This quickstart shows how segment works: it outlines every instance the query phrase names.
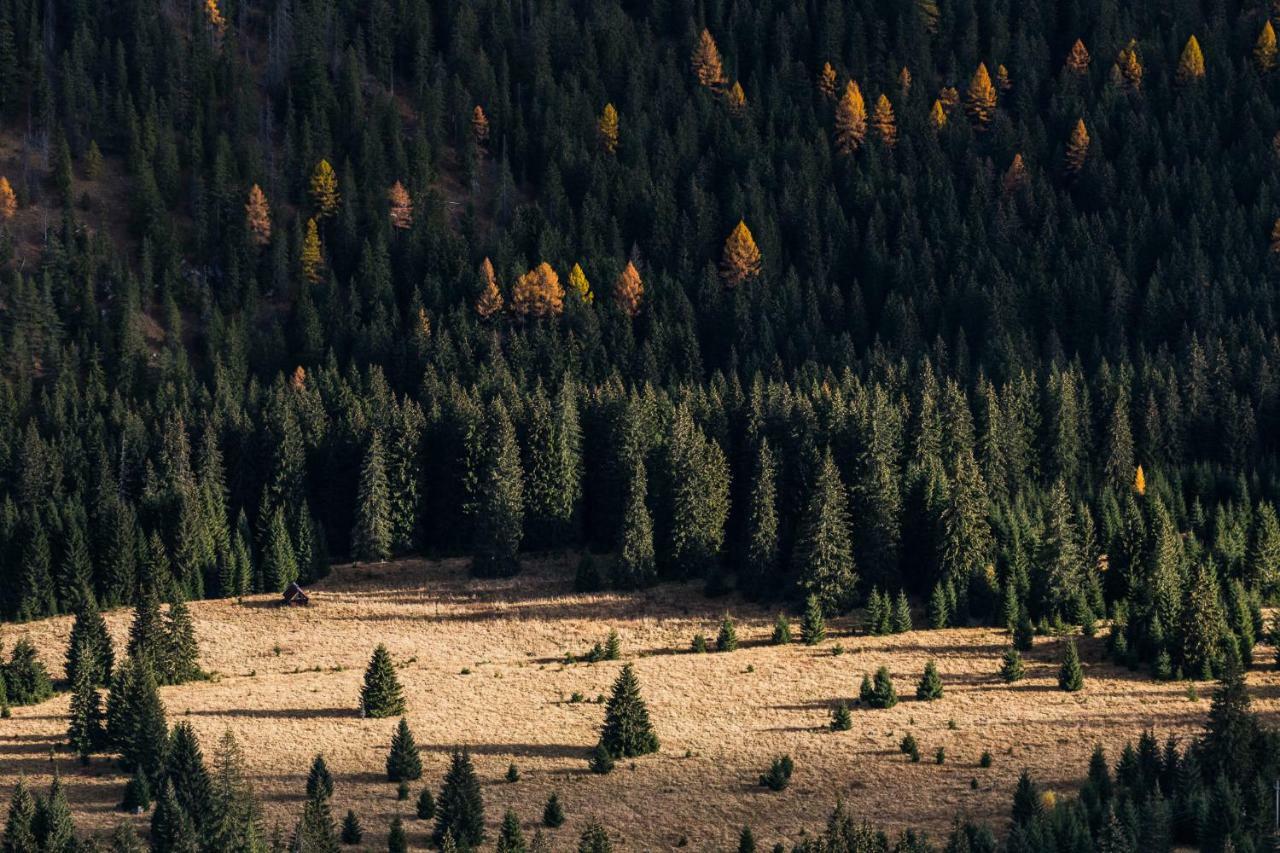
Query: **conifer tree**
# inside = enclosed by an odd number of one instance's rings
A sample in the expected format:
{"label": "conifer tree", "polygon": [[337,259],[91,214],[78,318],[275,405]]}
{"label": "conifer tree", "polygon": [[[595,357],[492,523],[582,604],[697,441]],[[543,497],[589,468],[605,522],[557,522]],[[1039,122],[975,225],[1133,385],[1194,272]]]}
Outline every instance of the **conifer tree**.
{"label": "conifer tree", "polygon": [[1087,49],[1081,39],[1077,39],[1074,43],[1066,59],[1066,67],[1069,72],[1078,76],[1082,76],[1087,73],[1091,58]]}
{"label": "conifer tree", "polygon": [[626,266],[616,281],[614,287],[614,298],[616,303],[622,311],[630,317],[635,318],[640,312],[644,291],[644,287],[639,274],[632,262],[628,261]]}
{"label": "conifer tree", "polygon": [[245,224],[250,243],[255,246],[261,247],[270,243],[272,232],[272,227],[269,204],[264,193],[256,182],[250,189],[245,207]]}
{"label": "conifer tree", "polygon": [[686,577],[715,572],[724,538],[729,506],[729,489],[727,463],[723,452],[716,442],[708,439],[694,422],[688,406],[680,405],[676,410],[670,429],[667,451],[671,498],[669,555],[672,569]]}
{"label": "conifer tree", "polygon": [[745,113],[746,107],[745,93],[739,81],[735,81],[725,92],[725,99],[731,114],[736,117],[740,117]]}
{"label": "conifer tree", "polygon": [[397,180],[387,191],[388,207],[388,215],[393,228],[399,230],[406,230],[412,227],[414,215],[413,201],[410,195],[401,182]]}
{"label": "conifer tree", "polygon": [[844,92],[836,106],[835,121],[835,142],[837,151],[841,154],[848,156],[856,153],[865,139],[867,128],[867,113],[863,96],[857,82],[851,79],[847,82]]}
{"label": "conifer tree", "polygon": [[759,595],[774,579],[779,560],[779,539],[777,501],[777,473],[774,455],[767,441],[761,440],[757,454],[747,520],[747,540],[743,562],[742,585],[749,595]]}
{"label": "conifer tree", "polygon": [[725,83],[722,61],[716,43],[708,30],[704,28],[700,34],[698,42],[692,54],[691,62],[695,75],[702,86],[715,89]]}
{"label": "conifer tree", "polygon": [[399,782],[411,781],[421,778],[422,768],[420,753],[406,719],[402,716],[392,739],[386,764],[388,781]]}
{"label": "conifer tree", "polygon": [[857,579],[853,556],[846,495],[829,447],[824,456],[804,513],[793,556],[794,568],[802,587],[811,595],[816,596],[825,614],[840,613],[849,606]]}
{"label": "conifer tree", "polygon": [[92,596],[83,596],[78,606],[68,642],[68,649],[66,657],[66,673],[68,682],[74,684],[82,667],[89,669],[90,683],[101,686],[109,686],[114,663],[114,650],[105,621]]}
{"label": "conifer tree", "polygon": [[605,828],[598,821],[590,820],[586,825],[580,837],[578,846],[577,853],[612,853],[613,849],[611,841]]}
{"label": "conifer tree", "polygon": [[151,817],[150,836],[153,853],[197,853],[200,849],[198,835],[190,817],[177,801],[171,784],[166,778],[160,786],[155,809]]}
{"label": "conifer tree", "polygon": [[619,117],[616,109],[611,102],[606,104],[597,122],[597,131],[601,146],[608,155],[616,154],[619,138]]}
{"label": "conifer tree", "polygon": [[614,571],[614,584],[623,589],[643,588],[652,585],[656,580],[656,568],[654,548],[652,519],[647,503],[647,477],[643,460],[635,459],[627,489],[628,493],[622,527],[619,554]]}
{"label": "conifer tree", "polygon": [[1130,40],[1127,46],[1120,51],[1115,64],[1113,73],[1118,75],[1130,92],[1138,93],[1141,87],[1144,70],[1137,52],[1137,45],[1136,40]]}
{"label": "conifer tree", "polygon": [[174,725],[171,731],[165,757],[165,773],[171,784],[177,804],[190,817],[195,828],[200,831],[205,828],[213,810],[212,785],[199,742],[194,730],[188,722],[183,721]]}
{"label": "conifer tree", "polygon": [[560,315],[563,310],[564,290],[557,274],[548,263],[542,262],[534,268],[519,276],[512,290],[512,310],[522,317],[529,318],[548,318]]}
{"label": "conifer tree", "polygon": [[476,776],[469,752],[454,750],[437,805],[436,821],[433,834],[434,843],[442,844],[449,835],[461,850],[470,849],[482,844],[484,837],[484,807],[478,780]]}
{"label": "conifer tree", "polygon": [[325,261],[316,219],[312,217],[307,221],[305,234],[300,252],[300,262],[303,275],[311,283],[319,283],[322,279],[322,274]]}
{"label": "conifer tree", "polygon": [[18,210],[18,203],[16,195],[9,181],[6,176],[0,176],[0,222],[7,223],[13,220]]}
{"label": "conifer tree", "polygon": [[1012,683],[1022,679],[1024,673],[1024,666],[1018,648],[1011,647],[1003,653],[1000,675],[1005,682]]}
{"label": "conifer tree", "polygon": [[927,663],[922,677],[918,684],[916,694],[917,698],[924,701],[932,701],[943,696],[943,687],[942,682],[934,662],[930,659]]}
{"label": "conifer tree", "polygon": [[888,148],[893,148],[898,142],[898,132],[892,105],[886,95],[882,93],[877,99],[872,115],[871,124],[876,130],[881,142]]}
{"label": "conifer tree", "polygon": [[594,301],[594,295],[589,282],[580,264],[574,263],[568,278],[568,292],[576,294],[578,299],[585,305],[591,305]]}
{"label": "conifer tree", "polygon": [[73,819],[59,773],[55,772],[48,794],[37,803],[35,823],[37,839],[41,850],[50,853],[75,853],[82,848],[77,844]]}
{"label": "conifer tree", "polygon": [[478,104],[473,107],[471,122],[472,141],[478,151],[482,153],[486,151],[490,134],[490,123],[482,107]]}
{"label": "conifer tree", "polygon": [[321,159],[315,167],[309,181],[309,192],[314,212],[314,219],[322,220],[336,216],[341,199],[338,187],[337,176],[327,159]]}
{"label": "conifer tree", "polygon": [[1268,73],[1276,68],[1277,52],[1277,36],[1269,17],[1264,23],[1255,43],[1253,54],[1256,65],[1261,73]]}
{"label": "conifer tree", "polygon": [[97,686],[92,678],[93,672],[88,666],[78,668],[72,682],[72,695],[70,703],[68,737],[69,743],[76,752],[82,763],[88,764],[91,755],[105,744],[105,730],[103,726],[103,714]]}
{"label": "conifer tree", "polygon": [[940,130],[947,125],[948,119],[946,112],[940,100],[935,100],[930,110],[929,119],[930,125],[936,130]]}
{"label": "conifer tree", "polygon": [[904,590],[899,590],[893,605],[893,610],[890,619],[892,633],[904,633],[912,630],[912,624],[909,601]]}
{"label": "conifer tree", "polygon": [[726,287],[732,288],[754,279],[761,274],[761,255],[752,235],[744,221],[740,220],[725,242],[722,255],[721,268],[721,277]]}
{"label": "conifer tree", "polygon": [[1065,167],[1068,175],[1078,175],[1083,168],[1089,153],[1090,137],[1082,117],[1077,122],[1071,134],[1067,147],[1065,157]]}
{"label": "conifer tree", "polygon": [[424,820],[430,820],[434,819],[436,812],[435,799],[429,788],[423,788],[416,803],[416,814],[419,819]]}
{"label": "conifer tree", "polygon": [[659,744],[650,722],[646,705],[640,695],[639,681],[631,664],[625,664],[615,682],[611,695],[606,705],[605,718],[601,732],[600,743],[613,758],[629,758],[656,752]]}
{"label": "conifer tree", "polygon": [[803,643],[810,646],[815,645],[823,641],[826,636],[825,620],[821,601],[816,594],[810,594],[806,599],[806,603],[801,625],[801,638]]}
{"label": "conifer tree", "polygon": [[54,692],[51,680],[34,647],[25,636],[18,640],[11,652],[9,663],[3,669],[3,674],[8,702],[16,706],[37,704],[53,696]]}
{"label": "conifer tree", "polygon": [[966,97],[965,109],[974,123],[980,128],[988,124],[993,116],[997,101],[997,93],[991,79],[985,63],[980,63],[970,81]]}
{"label": "conifer tree", "polygon": [[823,66],[818,75],[817,87],[821,95],[828,100],[833,100],[835,96],[835,92],[837,75],[834,69],[829,62],[824,62]]}
{"label": "conifer tree", "polygon": [[346,845],[359,845],[363,839],[363,829],[358,817],[353,810],[349,809],[343,820],[340,838],[341,842]]}
{"label": "conifer tree", "polygon": [[1040,794],[1027,770],[1023,770],[1016,785],[1013,802],[1012,813],[1013,823],[1018,826],[1024,826],[1031,823],[1042,813],[1042,804]]}
{"label": "conifer tree", "polygon": [[388,836],[388,849],[389,853],[408,853],[409,850],[407,836],[403,826],[402,818],[397,814],[390,824]]}
{"label": "conifer tree", "polygon": [[276,508],[271,514],[262,548],[261,561],[262,585],[265,591],[282,592],[289,584],[299,579],[299,568],[293,544],[287,528],[283,508]]}
{"label": "conifer tree", "polygon": [[212,764],[212,786],[213,808],[206,824],[204,834],[209,848],[219,850],[260,850],[264,848],[259,808],[251,786],[247,780],[243,757],[239,745],[232,732],[228,729],[219,741]]}
{"label": "conifer tree", "polygon": [[839,702],[832,708],[832,714],[831,727],[833,731],[849,731],[852,727],[852,717],[848,705],[843,702]]}
{"label": "conifer tree", "polygon": [[495,848],[496,853],[526,853],[527,847],[520,825],[519,819],[514,810],[508,808],[504,814]]}
{"label": "conifer tree", "polygon": [[36,801],[27,788],[24,779],[19,777],[12,792],[4,833],[2,850],[6,853],[20,853],[20,851],[36,851],[40,849],[35,833]]}
{"label": "conifer tree", "polygon": [[306,785],[306,794],[308,798],[314,798],[331,799],[334,789],[334,781],[322,754],[318,753],[314,758],[310,768]]}
{"label": "conifer tree", "polygon": [[380,433],[375,429],[372,433],[363,461],[356,506],[356,521],[351,534],[353,554],[358,560],[380,562],[391,558],[391,508],[383,446]]}
{"label": "conifer tree", "polygon": [[719,652],[729,652],[736,651],[738,647],[738,642],[735,625],[731,616],[726,613],[722,620],[717,637],[716,644],[716,650]]}
{"label": "conifer tree", "polygon": [[753,834],[749,826],[744,826],[739,834],[738,853],[756,853],[756,846]]}
{"label": "conifer tree", "polygon": [[877,669],[873,680],[869,680],[865,676],[860,691],[860,701],[869,707],[877,709],[886,709],[894,707],[899,702],[891,676],[887,667],[882,666]]}
{"label": "conifer tree", "polygon": [[544,825],[549,828],[557,828],[564,823],[565,817],[562,806],[559,800],[557,792],[553,791],[549,797],[544,807],[542,820]]}
{"label": "conifer tree", "polygon": [[293,834],[293,849],[318,853],[336,853],[340,849],[338,836],[327,798],[318,796],[309,796],[304,806],[302,814]]}
{"label": "conifer tree", "polygon": [[1059,689],[1068,692],[1077,692],[1083,687],[1083,674],[1076,645],[1074,640],[1069,639],[1058,676]]}
{"label": "conifer tree", "polygon": [[200,677],[201,673],[198,663],[198,646],[194,626],[189,609],[180,595],[170,604],[165,620],[165,635],[163,672],[158,672],[164,682],[178,684]]}
{"label": "conifer tree", "polygon": [[471,566],[472,574],[478,577],[511,577],[520,571],[518,551],[523,536],[524,514],[523,476],[514,427],[501,400],[496,397],[489,405],[483,425],[484,441],[479,469],[475,551]]}
{"label": "conifer tree", "polygon": [[366,670],[361,696],[361,707],[362,715],[375,718],[381,718],[402,715],[406,709],[401,686],[396,675],[391,657],[384,644],[379,644],[375,649]]}
{"label": "conifer tree", "polygon": [[1184,599],[1181,622],[1183,671],[1189,678],[1210,679],[1223,665],[1228,652],[1227,643],[1228,628],[1215,565],[1212,560],[1198,560],[1194,564]]}
{"label": "conifer tree", "polygon": [[1192,34],[1185,45],[1180,57],[1176,73],[1176,79],[1181,84],[1189,84],[1204,77],[1205,73],[1204,57],[1196,36]]}

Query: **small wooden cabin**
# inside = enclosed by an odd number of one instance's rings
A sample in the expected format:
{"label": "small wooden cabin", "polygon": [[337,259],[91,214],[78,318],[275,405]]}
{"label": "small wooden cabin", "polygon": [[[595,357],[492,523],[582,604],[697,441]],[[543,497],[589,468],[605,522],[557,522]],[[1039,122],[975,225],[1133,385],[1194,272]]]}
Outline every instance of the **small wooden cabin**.
{"label": "small wooden cabin", "polygon": [[283,603],[288,606],[305,606],[309,605],[309,595],[295,582],[289,584],[283,594]]}

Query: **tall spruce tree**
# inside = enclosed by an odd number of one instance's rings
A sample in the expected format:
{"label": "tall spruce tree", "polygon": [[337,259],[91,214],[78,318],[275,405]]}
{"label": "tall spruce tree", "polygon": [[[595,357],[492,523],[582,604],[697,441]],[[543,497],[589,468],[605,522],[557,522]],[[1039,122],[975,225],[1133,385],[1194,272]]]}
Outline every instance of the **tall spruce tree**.
{"label": "tall spruce tree", "polygon": [[362,689],[360,707],[363,715],[376,718],[390,717],[403,714],[406,707],[401,686],[397,677],[390,654],[384,645],[379,644],[375,649],[366,670]]}
{"label": "tall spruce tree", "polygon": [[659,742],[650,722],[647,707],[640,694],[640,686],[632,664],[626,664],[619,673],[606,706],[605,717],[601,732],[600,745],[615,758],[635,757],[658,751]]}
{"label": "tall spruce tree", "polygon": [[652,585],[657,579],[652,519],[647,502],[647,477],[643,460],[635,459],[627,486],[627,496],[622,524],[620,547],[613,574],[614,584],[623,589],[643,588]]}
{"label": "tall spruce tree", "polygon": [[500,399],[495,398],[488,407],[484,421],[482,453],[478,470],[478,495],[474,551],[471,567],[472,573],[479,577],[508,577],[520,572],[519,549],[523,537],[524,505],[523,476],[514,428],[506,408]]}
{"label": "tall spruce tree", "polygon": [[392,533],[392,510],[381,434],[374,429],[365,454],[359,482],[359,491],[356,501],[356,520],[351,533],[353,556],[359,560],[378,562],[387,560],[391,555]]}
{"label": "tall spruce tree", "polygon": [[801,522],[801,531],[795,546],[793,559],[795,571],[803,588],[817,599],[826,614],[841,613],[850,605],[858,577],[854,564],[845,491],[829,448],[823,458]]}
{"label": "tall spruce tree", "polygon": [[779,557],[779,522],[777,508],[777,465],[767,440],[761,440],[755,463],[754,476],[747,515],[746,543],[742,563],[742,586],[748,595],[760,595],[776,582]]}
{"label": "tall spruce tree", "polygon": [[392,738],[389,752],[386,762],[387,777],[389,781],[398,782],[414,781],[422,777],[422,765],[419,751],[406,719],[401,717],[396,730]]}
{"label": "tall spruce tree", "polygon": [[469,752],[465,750],[455,750],[451,756],[450,762],[437,803],[436,820],[432,838],[436,844],[443,844],[448,835],[460,850],[469,850],[481,844],[484,839],[484,805],[480,787]]}

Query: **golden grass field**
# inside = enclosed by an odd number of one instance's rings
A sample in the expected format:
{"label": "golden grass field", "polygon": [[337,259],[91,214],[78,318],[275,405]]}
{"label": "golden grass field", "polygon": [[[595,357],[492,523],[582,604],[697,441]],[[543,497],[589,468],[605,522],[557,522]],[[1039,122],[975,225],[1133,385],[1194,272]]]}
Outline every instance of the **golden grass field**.
{"label": "golden grass field", "polygon": [[[839,795],[856,814],[890,831],[916,825],[937,838],[960,813],[1004,826],[1016,776],[1027,767],[1044,787],[1065,793],[1078,785],[1095,742],[1104,744],[1113,762],[1124,742],[1150,726],[1160,739],[1192,736],[1203,723],[1213,685],[1200,684],[1198,702],[1188,698],[1186,685],[1157,683],[1100,661],[1101,640],[1082,641],[1087,688],[1077,695],[1055,689],[1059,640],[1038,637],[1025,680],[1008,686],[995,676],[1008,636],[990,629],[959,629],[867,638],[837,619],[823,645],[768,646],[774,612],[733,599],[706,600],[697,588],[667,585],[645,593],[580,595],[571,590],[572,563],[567,560],[531,561],[522,577],[508,581],[471,581],[465,559],[340,567],[313,591],[310,608],[276,608],[273,596],[193,604],[203,663],[214,679],[161,690],[170,721],[188,719],[209,752],[224,729],[233,729],[245,749],[269,827],[291,828],[301,807],[309,760],[322,751],[335,777],[334,816],[354,808],[365,824],[367,849],[385,849],[385,831],[393,815],[404,814],[412,847],[425,848],[429,827],[413,818],[413,800],[398,803],[383,767],[395,720],[361,720],[355,711],[363,670],[375,643],[384,642],[398,663],[412,729],[423,750],[424,783],[437,790],[451,747],[469,746],[482,779],[491,839],[506,807],[514,807],[532,834],[548,794],[558,790],[569,820],[547,833],[554,850],[571,850],[586,819],[600,819],[624,848],[731,849],[742,826],[749,823],[762,850],[820,830]],[[125,782],[110,758],[96,758],[87,769],[62,750],[69,699],[65,694],[38,706],[13,709],[13,720],[0,721],[0,795],[6,802],[18,775],[43,788],[56,765],[67,785],[79,830],[107,830],[125,817],[114,811]],[[589,773],[584,756],[596,740],[604,706],[567,701],[575,691],[590,699],[608,691],[620,663],[563,664],[565,653],[582,654],[612,628],[621,635],[624,660],[634,660],[661,745],[660,754],[623,762],[607,777]],[[862,674],[889,665],[902,701],[892,710],[854,710],[854,730],[835,734],[827,728],[834,701],[855,698]],[[71,620],[60,618],[33,624],[0,626],[5,647],[28,634],[58,679]],[[714,638],[719,617],[732,611],[743,647],[734,653],[697,655],[686,652],[696,631]],[[1280,708],[1280,674],[1257,665],[1248,676],[1257,709],[1272,717]],[[791,754],[797,767],[790,788],[775,794],[755,784],[773,756]],[[915,683],[929,659],[937,661],[946,695],[932,704],[914,700]],[[908,730],[919,740],[923,761],[912,765],[896,746]],[[129,610],[107,615],[119,649],[128,633]],[[503,778],[510,761],[520,767],[521,781],[510,785]],[[984,748],[995,757],[991,769],[977,766]],[[947,751],[944,766],[932,762],[939,746]],[[1259,648],[1257,658],[1269,662],[1272,650]]]}

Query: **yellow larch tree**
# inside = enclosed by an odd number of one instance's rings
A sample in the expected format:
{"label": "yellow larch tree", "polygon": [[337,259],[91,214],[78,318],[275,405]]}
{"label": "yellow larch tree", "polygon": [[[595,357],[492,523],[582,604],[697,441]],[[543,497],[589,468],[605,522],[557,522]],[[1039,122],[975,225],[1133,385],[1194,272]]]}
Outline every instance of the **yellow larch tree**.
{"label": "yellow larch tree", "polygon": [[317,283],[321,280],[324,263],[322,247],[316,220],[313,216],[308,221],[301,251],[301,265],[303,273],[307,280],[313,283]]}
{"label": "yellow larch tree", "polygon": [[222,36],[225,32],[227,24],[218,4],[217,0],[205,0],[203,8],[206,21],[217,36]]}
{"label": "yellow larch tree", "polygon": [[389,216],[392,227],[401,230],[408,230],[413,224],[414,209],[412,198],[401,182],[397,180],[388,190]]}
{"label": "yellow larch tree", "polygon": [[1277,218],[1271,231],[1270,248],[1271,253],[1280,257],[1280,218]]}
{"label": "yellow larch tree", "polygon": [[597,122],[597,131],[601,145],[607,154],[612,154],[616,152],[619,140],[619,117],[615,107],[610,103],[606,103]]}
{"label": "yellow larch tree", "polygon": [[1146,481],[1142,465],[1138,465],[1135,472],[1134,489],[1139,496],[1145,495],[1146,489]]}
{"label": "yellow larch tree", "polygon": [[16,215],[18,207],[17,197],[7,177],[0,176],[0,220],[6,223],[11,221]]}
{"label": "yellow larch tree", "polygon": [[913,78],[908,67],[903,66],[899,73],[898,78],[899,91],[902,97],[906,98],[910,93]]}
{"label": "yellow larch tree", "polygon": [[726,240],[723,250],[721,266],[722,279],[727,287],[733,288],[759,275],[761,271],[761,256],[752,234],[741,219]]}
{"label": "yellow larch tree", "polygon": [[875,129],[882,143],[890,148],[894,147],[898,140],[898,134],[894,112],[891,103],[883,92],[878,98],[872,114],[872,125]]}
{"label": "yellow larch tree", "polygon": [[250,189],[245,207],[246,227],[251,244],[258,246],[265,246],[271,241],[272,227],[269,204],[264,193],[256,182]]}
{"label": "yellow larch tree", "polygon": [[546,317],[557,316],[563,312],[564,291],[557,274],[548,263],[543,262],[518,278],[512,290],[512,307],[515,312],[524,317]]}
{"label": "yellow larch tree", "polygon": [[568,276],[569,291],[576,294],[579,299],[585,304],[591,305],[594,300],[594,294],[585,273],[579,264],[575,262]]}
{"label": "yellow larch tree", "polygon": [[1144,71],[1139,54],[1136,40],[1131,39],[1126,47],[1121,50],[1115,63],[1114,72],[1128,89],[1135,93],[1140,92]]}
{"label": "yellow larch tree", "polygon": [[476,105],[473,110],[471,124],[473,141],[477,149],[484,151],[487,147],[490,130],[488,118],[480,105]]}
{"label": "yellow larch tree", "polygon": [[946,86],[941,89],[937,100],[940,102],[945,111],[949,114],[959,102],[959,93],[955,86]]}
{"label": "yellow larch tree", "polygon": [[336,174],[327,159],[321,159],[314,169],[310,179],[309,188],[311,199],[316,212],[316,218],[321,219],[331,217],[336,214],[341,200]]}
{"label": "yellow larch tree", "polygon": [[1068,54],[1065,65],[1068,71],[1078,76],[1082,76],[1087,73],[1091,61],[1091,57],[1086,47],[1081,39],[1077,39]]}
{"label": "yellow larch tree", "polygon": [[699,36],[699,40],[692,54],[691,63],[694,71],[699,81],[704,87],[715,88],[724,84],[725,80],[722,61],[716,44],[708,29],[704,28]]}
{"label": "yellow larch tree", "polygon": [[817,87],[819,91],[826,99],[830,100],[834,99],[837,76],[836,72],[829,62],[825,62],[818,76]]}
{"label": "yellow larch tree", "polygon": [[617,304],[629,317],[634,318],[639,314],[644,291],[643,283],[638,271],[632,262],[628,261],[627,265],[619,275],[614,285],[614,297]]}
{"label": "yellow larch tree", "polygon": [[835,140],[837,149],[841,154],[850,155],[856,152],[865,139],[867,128],[867,116],[864,99],[857,82],[851,79],[847,82],[844,93],[837,105],[835,116]]}
{"label": "yellow larch tree", "polygon": [[1204,57],[1196,36],[1192,34],[1188,40],[1182,52],[1177,69],[1176,76],[1177,81],[1182,84],[1188,84],[1204,77],[1205,73]]}
{"label": "yellow larch tree", "polygon": [[1067,147],[1065,157],[1066,171],[1073,176],[1081,171],[1087,158],[1090,144],[1090,137],[1082,117],[1077,122],[1071,134]]}
{"label": "yellow larch tree", "polygon": [[1269,18],[1264,24],[1255,43],[1253,55],[1259,70],[1265,73],[1272,71],[1276,67],[1277,55],[1277,38],[1275,30]]}
{"label": "yellow larch tree", "polygon": [[1012,90],[1013,84],[1009,71],[1002,63],[997,66],[996,85],[999,92],[1006,93]]}
{"label": "yellow larch tree", "polygon": [[940,100],[935,100],[930,111],[929,120],[931,125],[936,129],[941,129],[946,125],[948,120],[946,113]]}
{"label": "yellow larch tree", "polygon": [[1028,183],[1028,175],[1024,160],[1021,153],[1016,153],[1010,166],[1002,178],[1002,189],[1006,195],[1014,193]]}
{"label": "yellow larch tree", "polygon": [[482,282],[481,291],[475,304],[475,308],[480,317],[487,320],[502,310],[504,301],[499,288],[491,261],[487,257],[482,260],[480,271],[480,277]]}
{"label": "yellow larch tree", "polygon": [[731,87],[726,91],[725,96],[730,112],[736,116],[740,116],[744,114],[746,110],[746,105],[745,94],[740,82],[735,81]]}
{"label": "yellow larch tree", "polygon": [[986,125],[991,119],[997,103],[997,92],[993,85],[985,63],[980,63],[971,79],[966,96],[966,110],[973,121],[981,127]]}

